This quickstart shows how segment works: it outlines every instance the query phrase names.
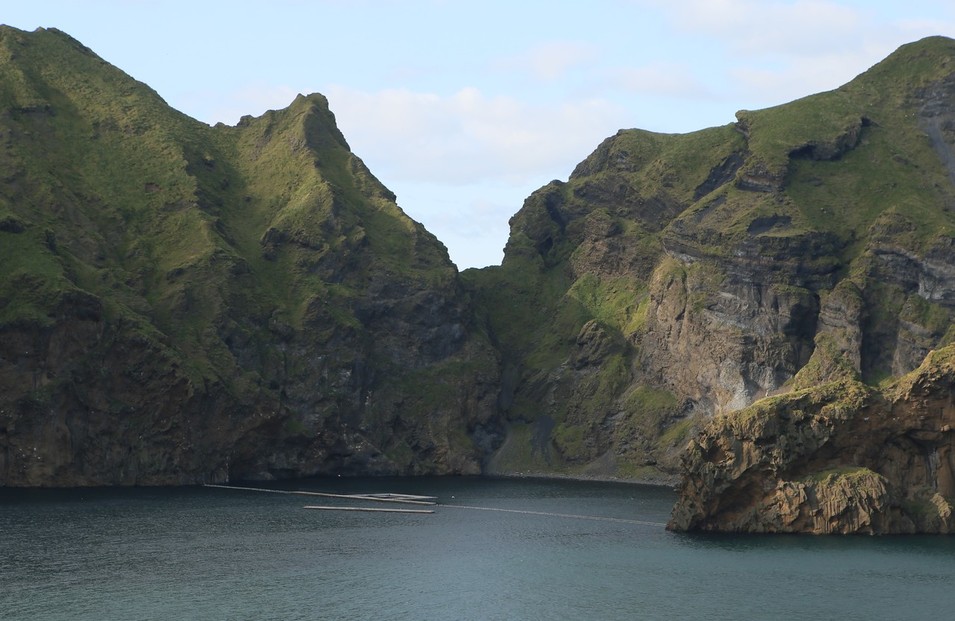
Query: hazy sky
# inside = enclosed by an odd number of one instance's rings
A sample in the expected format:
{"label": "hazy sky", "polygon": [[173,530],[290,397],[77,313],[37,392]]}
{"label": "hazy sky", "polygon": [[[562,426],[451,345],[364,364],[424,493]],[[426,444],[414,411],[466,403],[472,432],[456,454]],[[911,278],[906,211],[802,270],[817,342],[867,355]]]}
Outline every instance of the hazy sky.
{"label": "hazy sky", "polygon": [[904,43],[934,34],[955,37],[955,3],[951,0],[381,0],[159,1],[34,0],[4,3],[0,21],[19,28],[56,27],[69,33],[111,63],[154,88],[172,106],[202,121],[233,124],[243,115],[287,106],[297,93],[325,93],[349,144],[382,182],[397,194],[400,207],[444,241],[459,268],[499,264],[510,218],[531,192],[552,179],[566,179],[575,165],[620,128],[635,127],[664,132],[684,132],[733,122],[736,110],[764,108],[844,84]]}

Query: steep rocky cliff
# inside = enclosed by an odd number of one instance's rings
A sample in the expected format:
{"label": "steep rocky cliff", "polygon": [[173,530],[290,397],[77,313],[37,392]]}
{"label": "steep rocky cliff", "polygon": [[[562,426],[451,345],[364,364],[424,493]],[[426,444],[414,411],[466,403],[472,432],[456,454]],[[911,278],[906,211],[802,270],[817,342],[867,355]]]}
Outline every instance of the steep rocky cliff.
{"label": "steep rocky cliff", "polygon": [[[821,176],[825,166],[791,166],[786,182],[790,194],[815,202],[820,210],[843,206],[845,223],[864,214],[872,221],[865,229],[853,227],[845,269],[835,287],[821,291],[812,357],[783,388],[796,391],[714,419],[690,445],[684,458],[681,494],[670,524],[672,529],[759,532],[868,533],[951,532],[953,527],[952,395],[951,348],[955,256],[951,226],[955,139],[955,48],[950,40],[934,39],[907,46],[842,90],[849,96],[874,98],[858,141],[836,161],[852,165],[852,158],[872,147],[877,132],[897,127],[887,154],[869,153],[857,180],[840,170],[834,181],[850,182],[848,189]],[[898,81],[875,97],[876,84],[892,76]]]}
{"label": "steep rocky cliff", "polygon": [[103,61],[70,37],[53,29],[26,33],[0,27],[0,429],[0,485],[162,484],[326,474],[479,473],[483,456],[494,446],[498,370],[496,354],[473,323],[469,302],[444,246],[396,205],[395,198],[347,147],[323,96],[299,96],[289,108],[243,119],[236,127],[208,127],[170,109],[155,93]]}
{"label": "steep rocky cliff", "polygon": [[684,457],[686,473],[669,527],[676,530],[874,534],[923,532],[948,533],[955,531],[955,392],[955,345],[930,354],[918,369],[879,390],[851,380],[837,381],[761,401],[741,411],[716,417],[691,444]]}
{"label": "steep rocky cliff", "polygon": [[853,532],[950,532],[955,492],[951,395],[955,372],[955,41],[937,37],[908,45],[840,89],[762,111],[739,111],[736,122],[679,136],[626,129],[607,139],[563,181],[553,181],[530,196],[513,219],[502,266],[457,273],[441,243],[401,211],[394,197],[350,150],[322,95],[299,96],[288,108],[210,128],[169,108],[157,95],[58,30],[0,30],[0,485],[168,484],[327,474],[520,473],[674,481],[682,477],[671,528],[682,530]]}
{"label": "steep rocky cliff", "polygon": [[[554,181],[531,196],[513,219],[503,266],[465,275],[500,347],[504,367],[502,401],[509,437],[489,465],[498,472],[549,472],[673,480],[680,474],[679,452],[705,421],[746,407],[759,399],[836,382],[873,386],[916,369],[930,351],[951,343],[955,260],[955,41],[937,36],[906,46],[842,88],[766,110],[738,112],[736,123],[678,136],[627,129],[608,139],[563,182]],[[687,480],[695,480],[706,459],[685,462]]]}

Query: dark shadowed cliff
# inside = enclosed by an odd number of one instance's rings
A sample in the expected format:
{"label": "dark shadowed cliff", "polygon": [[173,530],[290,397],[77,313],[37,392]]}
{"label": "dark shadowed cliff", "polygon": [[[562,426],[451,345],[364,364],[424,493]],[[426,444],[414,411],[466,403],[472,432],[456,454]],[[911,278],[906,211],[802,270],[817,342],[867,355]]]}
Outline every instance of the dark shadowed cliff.
{"label": "dark shadowed cliff", "polygon": [[443,245],[398,208],[394,197],[347,147],[323,96],[299,96],[289,108],[242,120],[236,127],[209,127],[172,110],[152,90],[115,69],[66,34],[50,29],[28,33],[0,28],[0,471],[3,485],[165,484],[334,473],[478,473],[483,455],[493,446],[498,378],[496,355],[471,320],[469,303]]}

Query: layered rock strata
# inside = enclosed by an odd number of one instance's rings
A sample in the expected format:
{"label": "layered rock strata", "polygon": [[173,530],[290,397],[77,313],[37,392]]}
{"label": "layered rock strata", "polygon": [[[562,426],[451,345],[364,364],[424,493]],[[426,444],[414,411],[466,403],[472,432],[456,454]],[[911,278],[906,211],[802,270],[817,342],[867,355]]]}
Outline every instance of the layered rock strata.
{"label": "layered rock strata", "polygon": [[765,533],[861,534],[950,533],[955,527],[953,512],[955,484],[955,348],[951,347],[930,354],[919,368],[882,391],[851,381],[835,382],[761,401],[743,410],[715,418],[690,445],[684,456],[685,476],[679,487],[680,497],[668,526],[672,530]]}

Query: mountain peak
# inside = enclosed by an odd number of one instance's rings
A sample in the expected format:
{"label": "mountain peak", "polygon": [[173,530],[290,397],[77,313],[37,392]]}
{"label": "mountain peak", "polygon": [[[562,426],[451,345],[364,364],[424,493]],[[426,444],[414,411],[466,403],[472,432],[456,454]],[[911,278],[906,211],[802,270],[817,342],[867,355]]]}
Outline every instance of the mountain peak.
{"label": "mountain peak", "polygon": [[942,36],[930,36],[914,42],[903,45],[884,59],[860,75],[843,88],[850,90],[863,88],[871,84],[890,93],[924,86],[929,83],[943,79],[955,72],[955,39]]}

